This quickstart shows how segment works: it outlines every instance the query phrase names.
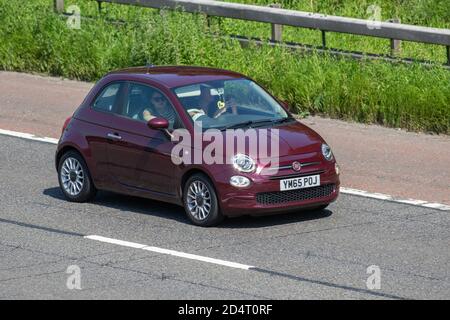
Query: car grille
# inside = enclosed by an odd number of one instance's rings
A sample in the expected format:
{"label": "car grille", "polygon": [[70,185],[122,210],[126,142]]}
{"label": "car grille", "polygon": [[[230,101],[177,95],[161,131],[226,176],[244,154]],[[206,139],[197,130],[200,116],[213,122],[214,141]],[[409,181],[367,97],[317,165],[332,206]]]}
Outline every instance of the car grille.
{"label": "car grille", "polygon": [[265,205],[269,205],[290,202],[317,199],[330,196],[333,192],[335,188],[335,184],[329,184],[320,186],[303,189],[284,191],[272,192],[258,193],[256,196],[256,201],[261,204]]}

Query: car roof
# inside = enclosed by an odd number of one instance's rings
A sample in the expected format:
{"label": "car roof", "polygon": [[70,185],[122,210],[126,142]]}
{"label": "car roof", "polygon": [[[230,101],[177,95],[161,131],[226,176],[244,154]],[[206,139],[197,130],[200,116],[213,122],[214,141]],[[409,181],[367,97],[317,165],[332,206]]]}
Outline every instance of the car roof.
{"label": "car roof", "polygon": [[160,83],[169,88],[173,88],[197,83],[215,80],[223,80],[241,78],[246,78],[245,76],[236,72],[221,69],[193,66],[142,66],[140,67],[135,67],[117,70],[108,73],[108,75],[123,75],[125,79],[137,78],[145,80],[146,79],[152,80]]}

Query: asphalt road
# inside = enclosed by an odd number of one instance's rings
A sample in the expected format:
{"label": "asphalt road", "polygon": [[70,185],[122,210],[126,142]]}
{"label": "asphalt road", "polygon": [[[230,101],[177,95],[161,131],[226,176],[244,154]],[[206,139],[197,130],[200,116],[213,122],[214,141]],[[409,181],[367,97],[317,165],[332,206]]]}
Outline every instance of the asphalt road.
{"label": "asphalt road", "polygon": [[[221,227],[204,229],[190,225],[181,208],[154,201],[101,192],[91,204],[76,204],[65,201],[58,187],[53,161],[55,145],[0,136],[0,299],[34,298],[103,299],[334,299],[398,299],[402,298],[425,299],[450,299],[450,220],[448,212],[353,196],[343,195],[325,211],[255,218],[248,217],[229,219]],[[84,235],[98,235],[168,249],[255,266],[256,268],[244,270],[86,239]],[[367,269],[372,264],[381,269],[381,289],[369,290],[366,285]],[[72,265],[79,266],[81,271],[81,290],[67,288],[67,268]]]}
{"label": "asphalt road", "polygon": [[[372,125],[367,125],[317,117],[309,117],[301,121],[319,132],[331,146],[342,171],[341,182],[343,187],[359,189],[375,193],[382,193],[405,199],[409,198],[450,205],[450,135],[432,135],[408,132]],[[0,72],[0,129],[10,130],[55,138],[59,138],[64,120],[71,115],[94,84],[63,79],[11,72]]]}

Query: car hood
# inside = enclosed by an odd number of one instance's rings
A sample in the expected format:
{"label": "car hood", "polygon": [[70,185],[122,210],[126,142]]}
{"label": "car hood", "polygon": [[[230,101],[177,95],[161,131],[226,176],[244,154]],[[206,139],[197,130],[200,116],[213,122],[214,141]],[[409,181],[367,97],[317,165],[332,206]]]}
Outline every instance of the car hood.
{"label": "car hood", "polygon": [[[258,155],[255,160],[261,160],[272,156],[271,142],[278,143],[279,157],[281,158],[294,155],[309,153],[316,153],[320,152],[323,141],[320,135],[305,125],[297,121],[271,127],[259,127],[254,129],[258,138]],[[222,155],[230,155],[230,146],[226,145],[231,141],[227,137],[228,134],[236,133],[238,130],[247,134],[251,131],[249,129],[239,129],[235,130],[221,131],[222,138],[224,142],[222,148]],[[242,152],[242,148],[238,149],[237,139],[235,139],[234,145],[233,154],[242,153],[250,154],[251,147],[248,139],[245,139],[245,148],[246,152]],[[203,151],[207,148],[211,149],[211,146],[208,147],[212,140],[207,141],[203,141]],[[259,148],[263,147],[265,145],[267,152],[261,153]]]}
{"label": "car hood", "polygon": [[323,140],[317,133],[305,125],[297,121],[291,123],[280,126],[277,126],[271,129],[271,134],[278,132],[279,142],[279,150],[280,156],[287,156],[296,154],[300,154],[320,151]]}

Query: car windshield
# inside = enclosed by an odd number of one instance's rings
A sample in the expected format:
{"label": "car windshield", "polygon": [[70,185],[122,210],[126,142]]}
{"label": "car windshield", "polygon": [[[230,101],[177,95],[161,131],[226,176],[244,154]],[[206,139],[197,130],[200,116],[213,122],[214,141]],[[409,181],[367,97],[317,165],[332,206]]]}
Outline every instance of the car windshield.
{"label": "car windshield", "polygon": [[270,125],[274,123],[293,120],[275,99],[253,81],[246,79],[233,79],[231,80],[217,80],[180,87],[173,89],[174,92],[193,122],[201,122],[203,129],[217,128],[222,130],[225,129],[252,127],[266,125]]}

